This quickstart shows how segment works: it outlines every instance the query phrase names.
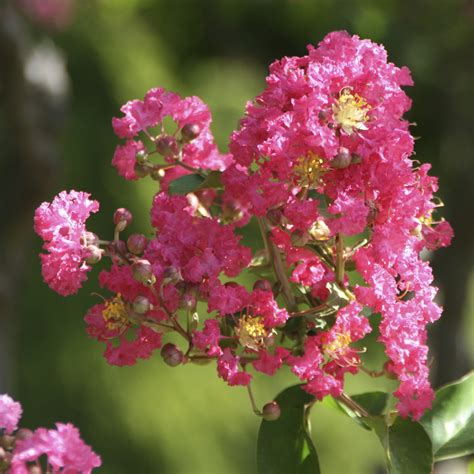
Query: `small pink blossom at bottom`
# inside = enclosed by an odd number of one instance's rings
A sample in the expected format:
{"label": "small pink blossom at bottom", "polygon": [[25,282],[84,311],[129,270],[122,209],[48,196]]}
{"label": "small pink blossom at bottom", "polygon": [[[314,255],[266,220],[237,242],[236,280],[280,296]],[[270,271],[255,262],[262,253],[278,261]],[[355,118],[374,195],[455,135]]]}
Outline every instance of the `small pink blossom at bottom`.
{"label": "small pink blossom at bottom", "polygon": [[218,375],[227,382],[229,386],[242,385],[246,386],[250,383],[252,378],[251,374],[243,371],[239,371],[239,357],[234,356],[229,348],[223,350],[223,355],[218,359],[217,366]]}
{"label": "small pink blossom at bottom", "polygon": [[14,401],[9,395],[5,394],[0,395],[0,430],[4,429],[8,435],[17,429],[19,420],[20,420],[22,412],[22,408],[19,402]]}
{"label": "small pink blossom at bottom", "polygon": [[80,436],[79,430],[71,424],[56,423],[57,430],[48,430],[44,428],[40,428],[36,430],[31,438],[24,440],[18,440],[13,455],[11,470],[11,474],[28,474],[28,470],[27,463],[37,460],[41,455],[47,455],[47,462],[51,467],[53,473],[82,474],[90,474],[92,469],[101,465],[101,460],[99,456],[93,452],[91,448],[83,442]]}

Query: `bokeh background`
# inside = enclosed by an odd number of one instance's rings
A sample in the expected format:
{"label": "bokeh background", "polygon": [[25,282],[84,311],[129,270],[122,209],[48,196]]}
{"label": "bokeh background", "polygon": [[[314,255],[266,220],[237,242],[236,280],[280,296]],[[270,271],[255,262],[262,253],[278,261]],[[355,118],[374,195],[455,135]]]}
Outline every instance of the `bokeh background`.
{"label": "bokeh background", "polygon": [[[245,389],[228,387],[215,376],[215,366],[168,368],[157,356],[130,368],[110,368],[101,355],[103,348],[85,334],[82,316],[96,301],[96,269],[79,295],[62,299],[42,283],[38,258],[41,243],[31,230],[34,208],[64,189],[88,190],[101,204],[101,213],[91,218],[91,228],[104,237],[112,232],[111,214],[118,207],[128,207],[135,215],[133,231],[147,231],[147,212],[157,184],[148,180],[132,183],[121,180],[109,164],[117,141],[111,130],[111,118],[119,114],[119,106],[131,98],[142,98],[148,89],[160,85],[184,95],[198,95],[210,105],[214,118],[213,131],[223,151],[246,103],[263,89],[268,64],[279,57],[304,54],[307,43],[317,44],[329,31],[343,29],[386,45],[391,61],[411,68],[416,86],[407,90],[414,102],[408,119],[416,124],[416,159],[433,163],[433,174],[440,176],[440,197],[445,202],[444,216],[451,221],[457,235],[451,248],[440,250],[432,260],[446,314],[431,330],[433,383],[438,386],[463,374],[472,366],[474,333],[473,212],[473,88],[474,2],[467,0],[205,0],[0,0],[0,393],[8,392],[24,405],[23,426],[51,426],[56,421],[70,421],[79,426],[85,440],[102,456],[103,466],[98,472],[114,474],[171,474],[255,473],[255,443],[260,420],[252,414]],[[374,434],[361,430],[352,421],[318,404],[312,414],[313,434],[324,474],[382,473],[383,453]],[[254,388],[259,405],[266,402],[295,380],[285,371],[275,378],[258,377]],[[395,387],[393,383],[361,376],[348,380],[348,393]],[[368,365],[377,370],[383,362],[383,351],[375,343]],[[249,232],[244,241],[253,246],[256,238]]]}

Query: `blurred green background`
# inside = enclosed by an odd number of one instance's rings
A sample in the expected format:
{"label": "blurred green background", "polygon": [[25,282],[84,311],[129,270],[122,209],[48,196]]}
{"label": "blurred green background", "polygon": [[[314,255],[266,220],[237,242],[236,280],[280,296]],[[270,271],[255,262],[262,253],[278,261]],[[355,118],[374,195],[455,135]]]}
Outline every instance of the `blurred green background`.
{"label": "blurred green background", "polygon": [[[410,67],[416,84],[406,92],[415,100],[408,119],[417,123],[416,159],[433,162],[433,174],[440,176],[440,196],[447,205],[442,214],[452,222],[456,235],[452,248],[440,250],[433,262],[445,315],[432,330],[433,378],[435,386],[462,375],[472,366],[474,326],[473,227],[473,89],[474,3],[469,0],[353,0],[348,2],[333,0],[78,0],[71,21],[60,29],[45,26],[14,9],[14,1],[3,0],[0,4],[0,216],[0,393],[7,391],[24,405],[23,427],[50,426],[56,421],[71,421],[79,427],[84,438],[102,457],[103,465],[99,472],[114,474],[172,474],[255,473],[255,443],[260,420],[252,414],[245,389],[228,387],[216,377],[214,365],[202,367],[188,366],[172,369],[159,362],[159,356],[130,368],[109,367],[102,356],[103,347],[86,336],[82,316],[96,301],[96,269],[79,295],[63,299],[48,289],[41,278],[38,256],[41,244],[32,231],[33,208],[64,189],[88,190],[101,204],[101,214],[90,219],[90,228],[105,238],[112,232],[111,215],[118,206],[128,207],[135,216],[133,231],[145,231],[149,205],[157,184],[148,180],[132,183],[121,180],[109,164],[117,141],[111,129],[111,117],[119,115],[119,107],[130,98],[142,98],[150,87],[163,86],[184,95],[198,95],[210,105],[214,119],[213,130],[222,151],[243,113],[245,104],[263,89],[268,64],[280,56],[304,55],[307,43],[317,44],[329,31],[343,29],[384,44],[393,63]],[[324,474],[359,474],[383,472],[383,453],[374,434],[361,430],[352,421],[317,404],[312,415],[313,434]],[[296,379],[284,371],[275,378],[258,376],[254,388],[258,404],[264,404]],[[348,394],[396,386],[392,383],[361,376],[347,380]],[[384,352],[375,344],[368,366],[379,369]]]}

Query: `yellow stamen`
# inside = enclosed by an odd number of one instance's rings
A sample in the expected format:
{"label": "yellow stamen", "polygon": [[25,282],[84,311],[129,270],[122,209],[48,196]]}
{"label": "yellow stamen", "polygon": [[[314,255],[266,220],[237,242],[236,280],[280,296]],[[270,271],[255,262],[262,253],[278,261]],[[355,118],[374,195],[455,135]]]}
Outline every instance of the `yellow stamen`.
{"label": "yellow stamen", "polygon": [[323,159],[311,152],[307,156],[303,156],[298,159],[294,167],[294,170],[298,177],[299,184],[303,185],[307,185],[311,187],[317,187],[321,182],[321,178],[325,170],[322,167],[323,163]]}
{"label": "yellow stamen", "polygon": [[129,323],[127,310],[125,304],[119,292],[112,300],[106,302],[104,310],[102,312],[103,317],[106,323],[106,327],[111,330],[120,329],[124,328]]}
{"label": "yellow stamen", "polygon": [[335,339],[331,342],[327,344],[323,344],[322,348],[324,353],[329,356],[333,358],[341,357],[347,351],[348,347],[351,342],[350,334],[346,332],[347,333],[337,333]]}
{"label": "yellow stamen", "polygon": [[272,332],[266,329],[263,322],[263,318],[259,316],[244,315],[239,320],[235,328],[235,332],[242,346],[255,350],[259,350],[260,348],[265,347],[266,340]]}
{"label": "yellow stamen", "polygon": [[355,93],[352,93],[352,88],[346,87],[342,89],[336,102],[333,106],[334,119],[349,136],[356,130],[368,130],[364,123],[368,121],[368,113],[371,108],[364,98]]}

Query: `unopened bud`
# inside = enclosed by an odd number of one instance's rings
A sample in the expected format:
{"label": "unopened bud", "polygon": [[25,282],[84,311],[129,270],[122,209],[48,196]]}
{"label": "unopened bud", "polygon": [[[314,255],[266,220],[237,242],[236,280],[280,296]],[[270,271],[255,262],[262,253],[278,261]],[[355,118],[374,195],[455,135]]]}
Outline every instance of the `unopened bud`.
{"label": "unopened bud", "polygon": [[291,242],[293,246],[300,247],[305,246],[309,239],[309,235],[306,231],[302,231],[297,229],[291,235]]}
{"label": "unopened bud", "polygon": [[85,258],[85,262],[90,265],[92,265],[98,263],[101,259],[103,254],[103,250],[98,247],[94,245],[89,245],[86,249],[87,253],[87,257]]}
{"label": "unopened bud", "polygon": [[115,224],[118,231],[122,231],[132,222],[133,218],[131,212],[124,208],[120,208],[115,211],[113,218]]}
{"label": "unopened bud", "polygon": [[173,155],[173,156],[178,154],[179,149],[175,138],[171,136],[167,135],[163,135],[156,139],[155,144],[156,149],[161,155],[166,156]]}
{"label": "unopened bud", "polygon": [[194,295],[190,293],[185,293],[182,298],[180,302],[180,306],[185,309],[189,310],[193,310],[196,306],[197,302],[195,295]]}
{"label": "unopened bud", "polygon": [[20,428],[16,433],[15,436],[17,440],[26,440],[31,438],[32,436],[33,438],[33,432],[29,429],[24,428]]}
{"label": "unopened bud", "polygon": [[161,351],[161,355],[165,363],[170,366],[173,367],[180,365],[182,362],[184,357],[182,351],[175,345],[171,343],[167,343],[162,347]]}
{"label": "unopened bud", "polygon": [[281,414],[281,410],[279,404],[275,401],[273,401],[268,403],[263,407],[262,412],[263,419],[267,421],[273,421],[277,420],[280,416]]}
{"label": "unopened bud", "polygon": [[135,279],[141,283],[148,285],[152,285],[157,281],[153,273],[152,266],[148,260],[140,259],[133,263],[131,269],[132,267],[132,274]]}
{"label": "unopened bud", "polygon": [[272,225],[278,226],[281,222],[282,218],[282,211],[279,209],[270,209],[267,213],[267,217],[269,221]]}
{"label": "unopened bud", "polygon": [[342,169],[348,167],[351,163],[352,158],[351,154],[348,149],[344,147],[340,147],[339,150],[338,154],[335,156],[331,162],[331,166],[336,169]]}
{"label": "unopened bud", "polygon": [[185,124],[181,131],[181,135],[183,139],[183,141],[188,142],[189,142],[198,137],[201,131],[201,129],[199,125],[195,123]]}
{"label": "unopened bud", "polygon": [[127,244],[128,250],[132,253],[136,255],[139,255],[143,253],[147,245],[148,240],[147,239],[145,235],[141,234],[131,234],[127,240]]}
{"label": "unopened bud", "polygon": [[351,163],[353,164],[357,164],[361,163],[362,159],[362,158],[359,154],[353,153],[351,156]]}
{"label": "unopened bud", "polygon": [[232,203],[223,203],[222,209],[221,218],[224,223],[231,223],[239,220],[243,218],[243,214],[242,210],[241,210]]}
{"label": "unopened bud", "polygon": [[182,279],[181,273],[180,273],[179,269],[173,266],[170,266],[165,269],[163,277],[163,284],[175,284],[181,281]]}
{"label": "unopened bud", "polygon": [[328,120],[330,113],[329,115],[329,111],[325,110],[320,110],[318,114],[318,118],[322,121],[325,122]]}
{"label": "unopened bud", "polygon": [[7,450],[11,450],[13,448],[16,439],[15,436],[9,435],[5,435],[2,437],[0,437],[0,446]]}
{"label": "unopened bud", "polygon": [[148,159],[148,155],[145,150],[141,150],[136,153],[136,159],[137,163],[141,164],[145,163]]}
{"label": "unopened bud", "polygon": [[268,280],[264,279],[259,279],[254,283],[253,288],[254,290],[271,291],[272,291],[272,286],[270,282]]}
{"label": "unopened bud", "polygon": [[137,296],[133,302],[132,307],[134,312],[138,314],[144,314],[149,311],[152,307],[152,305],[149,299],[143,296]]}
{"label": "unopened bud", "polygon": [[147,176],[149,173],[150,172],[148,167],[143,165],[144,164],[136,163],[134,169],[135,173],[138,178],[142,178]]}
{"label": "unopened bud", "polygon": [[10,466],[13,457],[12,453],[9,452],[0,447],[0,472],[9,472],[8,470]]}

